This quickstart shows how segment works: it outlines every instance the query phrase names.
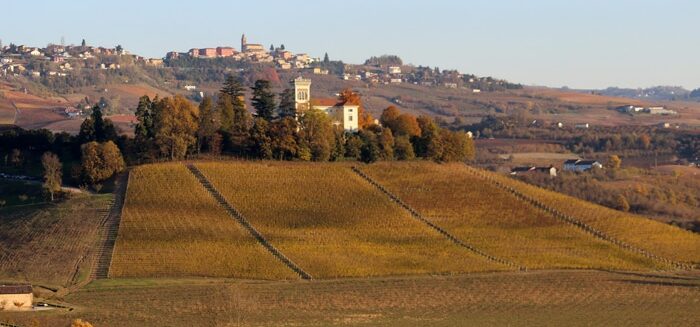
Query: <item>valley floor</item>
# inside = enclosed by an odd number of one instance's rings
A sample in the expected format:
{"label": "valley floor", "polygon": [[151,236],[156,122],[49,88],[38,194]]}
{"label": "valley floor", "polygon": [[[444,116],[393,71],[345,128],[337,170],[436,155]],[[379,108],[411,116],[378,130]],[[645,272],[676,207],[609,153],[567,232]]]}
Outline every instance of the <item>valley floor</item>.
{"label": "valley floor", "polygon": [[0,313],[0,321],[43,326],[68,326],[72,319],[80,318],[98,326],[319,326],[339,325],[392,326],[539,325],[589,325],[634,326],[644,325],[687,326],[700,324],[700,276],[697,272],[681,274],[636,273],[570,270],[554,271],[483,273],[449,276],[395,277],[306,281],[254,281],[223,279],[117,279],[99,280],[66,297],[65,301],[76,309],[29,313]]}

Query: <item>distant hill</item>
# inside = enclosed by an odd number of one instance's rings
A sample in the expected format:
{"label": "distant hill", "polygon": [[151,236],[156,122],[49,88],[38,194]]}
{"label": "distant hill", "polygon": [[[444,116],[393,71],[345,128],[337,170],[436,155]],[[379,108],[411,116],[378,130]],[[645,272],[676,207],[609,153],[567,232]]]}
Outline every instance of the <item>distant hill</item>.
{"label": "distant hill", "polygon": [[672,101],[683,100],[700,100],[700,89],[690,91],[684,88],[676,86],[657,86],[649,88],[640,88],[636,89],[611,87],[595,92],[602,95],[620,97],[654,100],[668,100]]}

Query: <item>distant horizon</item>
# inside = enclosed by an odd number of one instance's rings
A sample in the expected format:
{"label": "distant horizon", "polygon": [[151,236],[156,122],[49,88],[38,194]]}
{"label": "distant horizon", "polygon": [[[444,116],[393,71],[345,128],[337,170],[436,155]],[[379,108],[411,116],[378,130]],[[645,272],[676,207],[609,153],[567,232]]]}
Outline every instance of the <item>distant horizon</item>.
{"label": "distant horizon", "polygon": [[[660,86],[678,86],[690,90],[700,88],[700,44],[691,41],[700,24],[694,14],[700,12],[700,4],[689,0],[653,1],[622,0],[611,3],[602,0],[561,2],[541,0],[524,3],[516,1],[473,1],[457,2],[442,0],[429,2],[388,0],[377,3],[366,0],[357,0],[340,3],[312,0],[291,7],[285,1],[272,1],[271,5],[203,0],[194,7],[186,3],[159,1],[140,2],[126,0],[118,7],[79,0],[68,5],[39,0],[29,5],[12,2],[4,5],[8,13],[31,12],[33,25],[26,24],[26,15],[6,15],[0,22],[0,38],[5,45],[12,43],[43,47],[49,43],[59,44],[63,36],[67,44],[79,44],[83,38],[91,45],[113,47],[119,44],[134,54],[159,58],[169,51],[185,52],[191,48],[230,46],[240,50],[239,37],[245,32],[250,43],[284,45],[294,53],[305,52],[316,58],[328,53],[331,59],[361,65],[368,57],[389,54],[401,57],[404,63],[458,70],[463,73],[494,77],[529,86],[564,87],[580,90],[599,90],[611,87],[638,89]],[[332,12],[353,12],[348,19],[338,19]],[[294,12],[309,18],[296,20]]]}

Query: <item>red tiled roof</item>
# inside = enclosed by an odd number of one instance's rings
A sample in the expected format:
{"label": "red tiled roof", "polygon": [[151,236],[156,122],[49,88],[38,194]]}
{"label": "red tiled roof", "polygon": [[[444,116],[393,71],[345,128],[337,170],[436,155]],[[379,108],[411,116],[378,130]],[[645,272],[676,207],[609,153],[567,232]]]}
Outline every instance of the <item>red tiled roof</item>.
{"label": "red tiled roof", "polygon": [[339,99],[333,98],[313,98],[311,99],[311,103],[312,105],[323,106],[330,106],[341,105],[338,100]]}
{"label": "red tiled roof", "polygon": [[0,285],[0,294],[25,294],[32,293],[32,286],[30,285]]}

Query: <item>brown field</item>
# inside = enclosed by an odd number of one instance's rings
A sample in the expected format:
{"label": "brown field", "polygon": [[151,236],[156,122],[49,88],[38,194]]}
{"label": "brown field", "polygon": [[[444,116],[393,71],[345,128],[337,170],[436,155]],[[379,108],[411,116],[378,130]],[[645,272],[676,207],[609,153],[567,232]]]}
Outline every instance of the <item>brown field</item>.
{"label": "brown field", "polygon": [[157,280],[99,280],[64,298],[68,305],[77,309],[32,313],[0,313],[0,321],[20,323],[27,326],[34,320],[41,326],[68,326],[72,319],[80,318],[99,326],[171,326],[389,326],[659,326],[692,326],[700,324],[700,275],[645,274],[593,271],[543,271],[523,273],[472,274],[460,276],[439,276],[351,279],[304,282],[260,282],[215,279]]}
{"label": "brown field", "polygon": [[349,165],[337,164],[316,164],[268,162],[264,163],[201,163],[197,165],[227,199],[235,207],[275,246],[303,269],[316,278],[357,277],[435,273],[453,273],[510,269],[477,256],[467,250],[456,245],[412,217],[408,213],[350,170]]}
{"label": "brown field", "polygon": [[[15,108],[11,101],[0,97],[0,125],[7,124],[14,124],[15,120],[16,112]],[[3,93],[0,91],[0,95]]]}

